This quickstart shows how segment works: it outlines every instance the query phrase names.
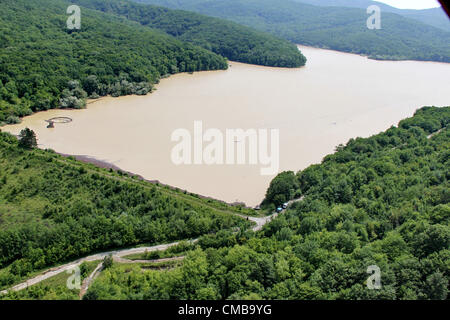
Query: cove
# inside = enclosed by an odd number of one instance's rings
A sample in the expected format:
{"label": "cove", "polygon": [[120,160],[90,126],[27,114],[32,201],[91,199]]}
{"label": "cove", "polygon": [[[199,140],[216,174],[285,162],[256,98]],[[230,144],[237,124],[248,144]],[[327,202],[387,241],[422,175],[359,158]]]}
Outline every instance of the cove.
{"label": "cove", "polygon": [[[175,165],[170,157],[175,144],[171,139],[172,132],[180,128],[191,128],[195,121],[201,121],[209,128],[215,128],[225,133],[227,129],[277,129],[279,133],[279,169],[297,171],[320,161],[338,145],[358,136],[367,137],[385,130],[402,119],[411,116],[415,110],[427,105],[443,106],[450,104],[450,64],[410,61],[375,61],[356,55],[301,46],[301,50],[308,59],[307,66],[297,69],[270,68],[231,62],[228,70],[175,75],[161,81],[154,93],[144,96],[108,97],[93,101],[83,110],[51,110],[26,117],[21,124],[2,127],[2,130],[17,134],[26,126],[37,133],[39,147],[52,149],[63,154],[85,155],[114,164],[124,170],[138,174],[149,180],[158,180],[163,183],[229,202],[240,201],[252,206],[260,203],[273,176],[260,174],[260,165],[245,164],[233,165]],[[71,117],[73,121],[69,123],[55,124],[54,128],[47,128],[47,119],[61,116]]]}

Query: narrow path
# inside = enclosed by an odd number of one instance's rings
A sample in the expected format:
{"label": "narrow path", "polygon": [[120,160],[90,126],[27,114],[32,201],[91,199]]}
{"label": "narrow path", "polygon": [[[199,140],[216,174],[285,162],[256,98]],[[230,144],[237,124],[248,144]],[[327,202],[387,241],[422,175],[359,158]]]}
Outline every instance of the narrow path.
{"label": "narrow path", "polygon": [[[89,288],[91,283],[98,277],[103,270],[103,260],[94,270],[84,281],[80,289],[79,296],[80,300],[82,300],[84,296],[87,292]],[[123,258],[118,256],[114,256],[113,258],[115,262],[120,263],[154,263],[174,261],[184,260],[185,256],[180,256],[169,258],[156,259],[150,260],[131,260]]]}
{"label": "narrow path", "polygon": [[179,261],[184,259],[186,257],[184,256],[178,256],[167,258],[156,259],[144,260],[138,260],[140,259],[133,260],[115,256],[114,258],[113,256],[114,261],[120,263],[125,263],[129,264],[138,263],[160,263],[174,261]]}
{"label": "narrow path", "polygon": [[[255,232],[259,231],[269,222],[278,217],[279,213],[277,212],[271,215],[263,217],[254,217],[250,216],[238,215],[245,219],[247,219],[256,223],[256,225],[251,229]],[[291,200],[288,203],[288,208],[292,203],[304,200],[304,196],[301,197],[297,199]]]}
{"label": "narrow path", "polygon": [[[133,254],[137,254],[146,252],[158,251],[162,251],[179,244],[179,242],[173,242],[175,243],[157,245],[149,247],[141,247],[111,251],[96,254],[85,257],[63,265],[49,269],[43,273],[32,278],[9,289],[13,291],[19,291],[47,279],[52,277],[58,274],[72,269],[78,266],[83,262],[98,261],[103,260],[106,256],[121,257]],[[0,294],[5,294],[9,290],[2,290]],[[199,239],[194,239],[196,240],[191,240],[191,243],[195,243]]]}
{"label": "narrow path", "polygon": [[[432,133],[427,136],[427,139],[430,139],[436,135],[440,133],[448,127],[444,127],[440,129],[439,130]],[[406,141],[405,143],[402,144],[398,146],[392,147],[391,150],[395,150],[399,148],[407,145]]]}
{"label": "narrow path", "polygon": [[[14,286],[7,290],[0,291],[0,294],[5,294],[9,291],[19,291],[28,287],[34,285],[58,274],[72,269],[84,262],[97,261],[102,261],[105,257],[110,255],[118,262],[124,261],[133,263],[133,260],[129,260],[122,257],[133,254],[138,254],[155,251],[163,251],[169,248],[180,244],[180,240],[169,244],[163,244],[147,247],[140,247],[110,251],[99,253],[75,260],[75,261],[56,267],[49,269],[43,273]],[[245,219],[255,222],[257,224],[250,230],[257,231],[262,229],[264,225],[276,218],[280,213],[274,213],[271,215],[264,217],[257,217],[247,216],[236,213],[231,213]],[[101,262],[87,279],[86,282],[82,288],[83,292],[80,290],[80,297],[84,296],[90,284],[98,275],[101,270],[102,264]],[[288,203],[288,207],[295,202],[301,201],[305,198],[302,196],[301,198],[289,201]],[[188,240],[192,244],[196,243],[198,239]],[[144,261],[148,263],[152,261]]]}
{"label": "narrow path", "polygon": [[447,128],[448,127],[444,127],[435,132],[427,136],[428,139],[430,139],[434,136],[438,134],[443,131],[443,130]]}
{"label": "narrow path", "polygon": [[80,289],[79,297],[80,299],[81,300],[86,293],[89,287],[92,282],[99,274],[102,271],[103,267],[103,261],[100,263],[99,263],[92,273],[84,280],[82,285]]}

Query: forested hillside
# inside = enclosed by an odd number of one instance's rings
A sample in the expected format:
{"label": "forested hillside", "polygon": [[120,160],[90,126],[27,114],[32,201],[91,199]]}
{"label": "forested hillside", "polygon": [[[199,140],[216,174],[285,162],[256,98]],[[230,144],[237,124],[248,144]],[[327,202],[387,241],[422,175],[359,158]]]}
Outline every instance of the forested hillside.
{"label": "forested hillside", "polygon": [[19,146],[16,138],[8,134],[0,133],[0,288],[6,287],[26,276],[31,272],[39,269],[102,250],[140,244],[165,243],[176,240],[193,238],[206,233],[238,226],[244,227],[249,223],[231,214],[242,210],[215,201],[203,199],[164,187],[147,183],[125,175],[120,172],[113,172],[57,155],[53,152],[36,149],[28,150]]}
{"label": "forested hillside", "polygon": [[[339,146],[336,153],[326,157],[321,164],[311,166],[297,173],[282,174],[289,186],[286,200],[295,194],[304,196],[304,200],[296,203],[286,212],[264,227],[263,232],[234,235],[229,231],[202,237],[196,250],[189,252],[181,267],[165,271],[143,270],[137,267],[127,267],[127,272],[118,265],[104,272],[90,288],[86,297],[92,299],[356,299],[444,299],[448,296],[450,273],[450,190],[449,185],[450,169],[450,107],[440,108],[427,107],[417,111],[414,117],[400,122],[399,126],[366,139],[359,138],[350,140],[346,146]],[[381,289],[371,290],[366,287],[367,270],[373,264],[381,269]],[[270,188],[275,190],[275,181]]]}
{"label": "forested hillside", "polygon": [[163,31],[183,41],[189,42],[214,52],[231,60],[241,62],[267,66],[284,67],[299,67],[305,65],[306,59],[294,44],[288,42],[275,37],[229,21],[205,16],[187,11],[171,10],[166,8],[147,5],[141,5],[127,1],[113,0],[72,0],[72,2],[86,7],[126,17],[127,19],[139,22],[143,25]]}
{"label": "forested hillside", "polygon": [[[84,108],[86,98],[108,95],[116,96],[132,94],[146,95],[161,77],[174,73],[224,69],[228,67],[225,57],[244,62],[266,65],[296,67],[305,64],[305,58],[293,44],[230,22],[186,12],[173,11],[123,2],[46,0],[2,0],[0,15],[0,111],[0,123],[17,123],[20,117],[36,111],[59,107],[70,108]],[[108,13],[81,7],[81,30],[68,30],[66,23],[69,16],[65,11],[72,2],[85,4],[95,9],[104,9]],[[110,13],[116,13],[126,17],[121,17]],[[152,29],[146,26],[162,29]]]}
{"label": "forested hillside", "polygon": [[7,0],[2,2],[0,13],[0,100],[0,122],[18,122],[17,117],[27,115],[34,111],[44,110],[58,107],[68,107],[79,108],[84,106],[86,96],[123,95],[134,93],[139,94],[147,94],[162,75],[183,71],[214,70],[227,68],[227,63],[225,59],[211,52],[177,40],[160,32],[148,29],[120,18],[83,8],[81,30],[69,30],[66,25],[68,1],[58,0]]}
{"label": "forested hillside", "polygon": [[450,19],[442,8],[433,8],[420,10],[408,9],[399,9],[377,1],[367,0],[294,0],[294,1],[313,5],[328,6],[353,7],[365,9],[372,5],[376,5],[380,7],[382,13],[387,12],[395,13],[421,22],[441,29],[450,33]]}
{"label": "forested hillside", "polygon": [[399,15],[383,11],[380,30],[369,30],[366,23],[369,16],[365,9],[341,7],[322,7],[286,0],[229,0],[225,1],[217,0],[133,0],[139,2],[156,4],[172,8],[190,10],[217,17],[228,19],[275,35],[300,44],[366,55],[374,59],[401,60],[427,60],[445,62],[450,62],[450,33],[442,30]]}

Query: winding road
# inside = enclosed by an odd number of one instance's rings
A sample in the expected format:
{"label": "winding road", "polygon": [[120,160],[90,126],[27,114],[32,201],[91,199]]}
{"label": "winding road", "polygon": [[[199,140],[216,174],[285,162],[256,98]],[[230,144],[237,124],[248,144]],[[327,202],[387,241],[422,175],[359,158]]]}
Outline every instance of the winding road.
{"label": "winding road", "polygon": [[[24,282],[14,286],[8,290],[0,291],[0,294],[6,294],[10,290],[15,291],[19,291],[61,273],[66,271],[71,270],[78,266],[83,262],[100,261],[104,259],[105,257],[110,255],[114,258],[120,258],[127,255],[136,254],[154,251],[162,251],[166,250],[171,247],[179,244],[179,242],[175,242],[168,244],[164,244],[148,247],[140,247],[128,249],[117,250],[104,252],[88,256],[63,265],[57,267],[51,268],[47,270],[41,274],[29,279]],[[199,239],[194,239],[190,241],[194,243]]]}
{"label": "winding road", "polygon": [[[178,245],[181,242],[179,241],[167,244],[163,244],[147,247],[140,247],[110,251],[94,254],[57,267],[51,268],[40,274],[21,283],[14,286],[7,290],[0,291],[0,294],[5,294],[9,291],[19,291],[36,284],[61,273],[71,270],[78,266],[83,262],[102,261],[107,256],[111,255],[116,262],[123,263],[133,263],[133,261],[122,258],[125,256],[133,254],[138,254],[155,251],[164,251],[171,247]],[[242,218],[256,223],[257,224],[250,229],[256,232],[261,230],[263,226],[277,217],[281,213],[274,213],[271,215],[264,217],[255,217],[242,215],[234,213]],[[80,297],[82,297],[88,289],[89,285],[98,275],[102,268],[102,263],[100,263],[91,274],[83,283],[80,292]],[[288,208],[293,202],[302,201],[304,197],[299,198],[288,202]],[[199,239],[188,240],[191,244],[196,243]],[[282,212],[286,210],[285,208]],[[149,260],[148,262],[153,262]]]}
{"label": "winding road", "polygon": [[[254,217],[242,215],[237,215],[245,219],[255,222],[257,224],[251,229],[255,232],[259,231],[269,222],[276,218],[281,213],[276,212],[268,216],[262,217]],[[289,207],[292,203],[296,202],[301,201],[305,198],[303,196],[297,199],[291,200],[287,203],[287,207]],[[287,209],[283,209],[282,212],[283,212]]]}

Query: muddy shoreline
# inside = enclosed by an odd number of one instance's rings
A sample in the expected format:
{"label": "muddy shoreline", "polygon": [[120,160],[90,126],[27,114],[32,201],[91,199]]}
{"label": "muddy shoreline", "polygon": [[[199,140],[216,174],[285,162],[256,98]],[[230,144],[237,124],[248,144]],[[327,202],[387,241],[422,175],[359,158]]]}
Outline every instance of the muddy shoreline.
{"label": "muddy shoreline", "polygon": [[[226,203],[242,202],[253,208],[261,202],[274,175],[262,175],[261,169],[269,167],[268,161],[261,161],[272,155],[271,138],[264,142],[259,136],[254,161],[250,161],[250,146],[246,141],[244,162],[224,161],[228,152],[225,147],[227,130],[279,130],[276,155],[272,157],[270,166],[279,172],[303,170],[313,164],[321,163],[326,155],[334,153],[335,147],[357,137],[368,137],[383,131],[412,115],[417,109],[427,105],[443,106],[448,104],[450,97],[447,84],[450,71],[450,64],[405,61],[395,62],[369,60],[358,55],[320,49],[301,47],[302,52],[309,58],[305,68],[289,69],[253,66],[234,62],[227,71],[197,72],[193,75],[179,74],[161,80],[155,92],[146,96],[103,97],[88,102],[86,110],[66,110],[54,109],[36,113],[23,119],[21,124],[4,126],[2,130],[17,135],[26,126],[37,134],[40,147],[71,155],[86,155],[77,158],[113,170],[123,169],[149,179],[154,183],[162,182],[214,199],[221,199]],[[210,129],[219,132],[217,140],[218,151],[215,164],[210,165],[192,158],[199,151],[204,155],[211,151],[211,139],[205,139],[195,148],[195,121],[201,121],[203,130],[198,131],[200,136]],[[185,154],[184,165],[178,165],[173,156],[182,141],[175,139],[181,131],[187,134],[183,141],[190,145],[191,152]],[[55,117],[70,117],[73,121],[66,124],[55,124],[54,129],[48,129],[45,121]],[[264,148],[268,155],[263,158]],[[107,164],[96,159],[106,160]]]}
{"label": "muddy shoreline", "polygon": [[55,153],[67,158],[72,157],[81,162],[85,163],[92,164],[100,168],[107,169],[111,169],[115,171],[119,171],[129,176],[135,177],[139,180],[149,183],[169,188],[173,190],[177,190],[189,194],[198,196],[200,199],[216,201],[230,206],[242,206],[247,209],[254,209],[248,206],[243,202],[239,202],[229,203],[223,200],[217,199],[212,197],[194,193],[190,192],[187,190],[169,185],[162,183],[158,180],[152,180],[146,179],[140,175],[129,171],[124,170],[117,166],[113,164],[106,161],[97,159],[93,157],[86,155],[73,155],[56,152]]}

